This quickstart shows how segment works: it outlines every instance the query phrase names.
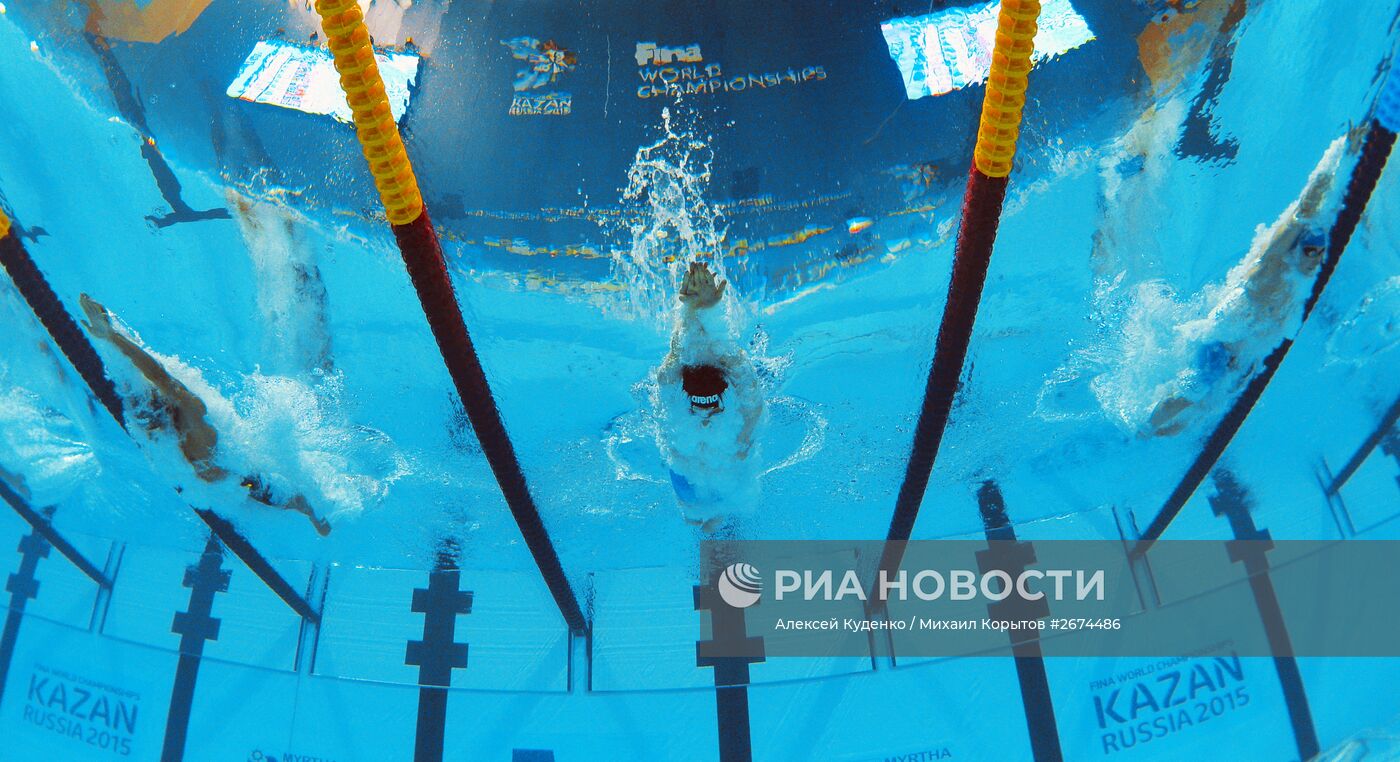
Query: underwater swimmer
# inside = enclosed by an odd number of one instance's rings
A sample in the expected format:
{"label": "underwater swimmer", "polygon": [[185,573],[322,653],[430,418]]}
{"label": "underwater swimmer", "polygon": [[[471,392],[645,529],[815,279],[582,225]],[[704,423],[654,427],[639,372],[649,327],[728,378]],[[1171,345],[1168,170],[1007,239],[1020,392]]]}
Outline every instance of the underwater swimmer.
{"label": "underwater swimmer", "polygon": [[705,263],[692,262],[680,285],[678,313],[669,352],[657,372],[665,434],[662,447],[671,470],[671,480],[687,522],[713,532],[725,516],[749,501],[756,481],[751,457],[754,434],[763,412],[763,401],[757,380],[746,353],[737,346],[719,305],[727,283],[716,279]]}
{"label": "underwater swimmer", "polygon": [[1159,389],[1163,396],[1152,408],[1145,433],[1156,437],[1180,433],[1190,423],[1186,413],[1207,398],[1224,381],[1252,373],[1255,365],[1290,331],[1296,328],[1327,246],[1324,217],[1334,209],[1336,178],[1344,154],[1356,152],[1354,135],[1336,139],[1311,174],[1302,193],[1270,227],[1260,226],[1248,254],[1228,272],[1223,283],[1205,288],[1200,306],[1204,315],[1173,327],[1190,357],[1188,368]]}
{"label": "underwater swimmer", "polygon": [[[174,429],[181,453],[200,479],[209,483],[221,482],[230,477],[230,473],[216,463],[218,433],[209,422],[206,404],[182,383],[173,377],[157,360],[136,344],[113,328],[110,313],[101,305],[83,293],[79,302],[87,318],[85,325],[94,337],[107,341],[128,358],[151,384],[158,408],[167,414],[170,428]],[[289,510],[308,516],[319,535],[326,536],[331,530],[329,523],[317,515],[302,495],[296,494],[284,502],[275,501],[270,489],[258,475],[244,476],[240,481],[251,499],[267,506]]]}

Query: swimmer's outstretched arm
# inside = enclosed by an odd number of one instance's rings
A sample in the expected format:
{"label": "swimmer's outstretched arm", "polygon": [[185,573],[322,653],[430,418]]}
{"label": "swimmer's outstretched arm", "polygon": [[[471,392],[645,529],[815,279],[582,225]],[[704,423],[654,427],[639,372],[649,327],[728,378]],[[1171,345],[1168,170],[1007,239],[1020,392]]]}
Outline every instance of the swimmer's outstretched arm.
{"label": "swimmer's outstretched arm", "polygon": [[202,480],[213,482],[224,478],[229,474],[211,462],[217,442],[217,431],[207,422],[207,408],[203,401],[169,373],[157,360],[139,346],[113,328],[108,310],[85,294],[81,294],[80,304],[88,319],[85,324],[92,336],[108,341],[122,353],[155,388],[163,400],[172,410],[172,423],[176,430],[182,452]]}
{"label": "swimmer's outstretched arm", "polygon": [[80,294],[80,304],[88,319],[84,324],[92,335],[109,342],[133,363],[146,379],[151,383],[165,396],[175,401],[203,407],[203,403],[180,382],[171,376],[162,365],[136,344],[113,328],[110,315],[106,308],[85,294]]}
{"label": "swimmer's outstretched arm", "polygon": [[747,353],[737,348],[734,352],[716,359],[716,364],[723,368],[727,376],[732,379],[737,410],[743,423],[742,428],[736,438],[740,447],[738,458],[747,458],[753,443],[753,436],[762,416],[764,408],[764,399]]}
{"label": "swimmer's outstretched arm", "polygon": [[[79,302],[88,319],[85,324],[93,336],[108,341],[133,363],[172,409],[172,422],[175,427],[182,453],[202,480],[210,482],[220,481],[230,474],[212,462],[218,433],[207,420],[207,408],[201,399],[175,378],[153,357],[139,346],[113,328],[109,312],[101,304],[82,293]],[[244,486],[250,488],[249,498],[266,505],[300,513],[309,518],[320,535],[325,536],[330,532],[329,522],[317,515],[302,494],[294,495],[284,503],[275,502],[265,490],[254,488],[259,483],[254,479],[245,479]]]}
{"label": "swimmer's outstretched arm", "polygon": [[[761,418],[763,409],[761,396],[753,393],[753,395],[745,395],[745,399],[741,399],[740,412],[743,422],[743,427],[737,439],[741,448],[737,456],[742,459],[747,457],[753,445],[753,435]],[[753,399],[746,399],[751,396]]]}
{"label": "swimmer's outstretched arm", "polygon": [[683,327],[678,325],[672,334],[669,350],[657,372],[658,383],[662,386],[675,385],[681,382],[681,368],[682,364],[680,360],[681,348],[682,343],[681,338]]}
{"label": "swimmer's outstretched arm", "polygon": [[692,362],[719,362],[722,358],[713,356],[713,340],[705,320],[713,315],[712,309],[717,306],[727,285],[725,281],[718,281],[705,263],[692,262],[680,285],[678,295],[681,305],[671,337],[670,349],[658,371],[658,382],[663,386],[679,383],[683,352],[694,355],[685,359]]}

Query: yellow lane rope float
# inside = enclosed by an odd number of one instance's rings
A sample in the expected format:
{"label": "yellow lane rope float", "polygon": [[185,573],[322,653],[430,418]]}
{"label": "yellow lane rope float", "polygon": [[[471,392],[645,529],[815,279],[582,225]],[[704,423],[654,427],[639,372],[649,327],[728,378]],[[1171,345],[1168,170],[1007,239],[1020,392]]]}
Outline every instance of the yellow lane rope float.
{"label": "yellow lane rope float", "polygon": [[410,223],[422,215],[423,205],[420,191],[387,99],[361,10],[356,0],[318,0],[315,4],[351,110],[359,141],[390,221],[394,226]]}
{"label": "yellow lane rope float", "polygon": [[974,156],[976,168],[988,177],[1005,177],[1009,175],[1014,157],[1025,100],[1038,17],[1041,9],[1040,0],[1004,0],[999,15],[995,43],[983,106]]}

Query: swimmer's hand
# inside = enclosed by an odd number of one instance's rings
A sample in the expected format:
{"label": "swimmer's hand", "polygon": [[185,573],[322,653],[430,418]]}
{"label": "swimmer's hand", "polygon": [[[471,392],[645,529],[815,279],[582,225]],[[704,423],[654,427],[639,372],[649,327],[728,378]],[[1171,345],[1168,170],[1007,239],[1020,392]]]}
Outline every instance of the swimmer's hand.
{"label": "swimmer's hand", "polygon": [[702,309],[714,306],[722,298],[727,282],[722,280],[718,281],[705,263],[696,261],[691,263],[689,269],[680,286],[679,297],[683,304],[694,309]]}
{"label": "swimmer's hand", "polygon": [[93,299],[83,292],[80,296],[80,305],[87,318],[84,325],[95,339],[108,339],[113,333],[110,315],[104,306]]}

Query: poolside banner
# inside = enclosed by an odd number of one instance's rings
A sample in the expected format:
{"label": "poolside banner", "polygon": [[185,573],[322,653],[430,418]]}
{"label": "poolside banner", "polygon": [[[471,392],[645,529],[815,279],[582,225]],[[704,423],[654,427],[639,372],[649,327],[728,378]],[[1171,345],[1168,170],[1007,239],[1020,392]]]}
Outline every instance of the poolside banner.
{"label": "poolside banner", "polygon": [[1032,648],[1045,656],[1190,658],[1206,651],[1249,657],[1400,657],[1400,588],[1400,541],[1275,541],[1262,539],[1229,541],[1161,541],[1144,556],[1134,558],[1120,541],[1049,540],[1036,542],[951,540],[907,542],[899,569],[879,569],[882,542],[713,541],[706,544],[712,620],[700,623],[701,638],[712,658],[741,658],[755,650],[765,657],[858,655],[870,653],[872,637],[883,640],[896,657],[1005,656]]}
{"label": "poolside banner", "polygon": [[90,29],[106,38],[134,42],[159,43],[171,36],[185,34],[210,4],[212,0],[93,0],[88,4],[92,14],[89,18]]}
{"label": "poolside banner", "polygon": [[[329,51],[323,48],[311,48],[274,41],[259,41],[226,91],[228,96],[256,103],[264,103],[318,115],[329,115],[340,122],[351,123],[351,114]],[[397,121],[403,117],[409,102],[409,89],[415,82],[419,61],[418,56],[395,52],[376,54],[392,116]]]}
{"label": "poolside banner", "polygon": [[[909,100],[938,95],[985,81],[989,73],[994,39],[1001,3],[998,1],[976,6],[948,9],[921,16],[893,18],[880,25],[891,56],[900,70]],[[1033,61],[1038,62],[1050,59],[1093,40],[1094,36],[1085,19],[1076,12],[1068,0],[1044,0],[1034,47]]]}

